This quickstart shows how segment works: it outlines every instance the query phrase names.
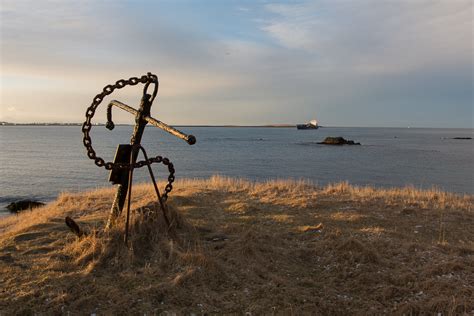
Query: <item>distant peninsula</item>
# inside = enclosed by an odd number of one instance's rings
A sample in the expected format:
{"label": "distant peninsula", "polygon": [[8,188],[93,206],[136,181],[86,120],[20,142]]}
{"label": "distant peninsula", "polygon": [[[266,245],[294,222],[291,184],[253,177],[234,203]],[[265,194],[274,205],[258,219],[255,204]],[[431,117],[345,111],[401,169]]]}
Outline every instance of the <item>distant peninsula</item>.
{"label": "distant peninsula", "polygon": [[[178,126],[195,127],[236,127],[234,128],[241,127],[246,128],[250,127],[261,128],[293,128],[297,125],[293,124],[278,124],[256,125],[185,125],[179,124],[174,126],[180,127]],[[46,123],[14,123],[10,122],[0,121],[0,126],[82,126],[82,123],[60,123],[56,122]],[[105,123],[96,123],[92,125],[99,126],[105,126]],[[133,124],[115,124],[121,126],[133,126]]]}
{"label": "distant peninsula", "polygon": [[[0,126],[80,126],[83,124],[81,123],[60,123],[56,122],[50,123],[16,123],[0,121]],[[99,123],[95,125],[105,125],[100,123]]]}

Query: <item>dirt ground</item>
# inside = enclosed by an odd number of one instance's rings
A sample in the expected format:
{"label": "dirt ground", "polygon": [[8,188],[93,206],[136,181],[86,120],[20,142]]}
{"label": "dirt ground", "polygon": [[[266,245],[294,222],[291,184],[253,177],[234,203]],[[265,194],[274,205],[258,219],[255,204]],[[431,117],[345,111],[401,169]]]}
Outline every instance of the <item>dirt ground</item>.
{"label": "dirt ground", "polygon": [[[54,202],[44,207],[0,220],[0,315],[58,314],[73,315],[237,314],[252,315],[270,314],[289,315],[316,314],[332,315],[403,314],[455,315],[474,314],[474,225],[473,196],[460,196],[434,190],[421,191],[414,188],[384,189],[350,186],[346,182],[319,188],[307,183],[286,180],[257,183],[214,176],[207,180],[183,180],[177,182],[169,200],[169,214],[173,223],[172,228],[167,228],[158,208],[152,187],[148,185],[134,186],[131,236],[128,245],[123,244],[123,221],[106,234],[103,229],[114,194],[113,189],[103,189],[77,194],[63,194]],[[64,216],[72,216],[90,235],[79,239],[69,231],[64,222]]]}

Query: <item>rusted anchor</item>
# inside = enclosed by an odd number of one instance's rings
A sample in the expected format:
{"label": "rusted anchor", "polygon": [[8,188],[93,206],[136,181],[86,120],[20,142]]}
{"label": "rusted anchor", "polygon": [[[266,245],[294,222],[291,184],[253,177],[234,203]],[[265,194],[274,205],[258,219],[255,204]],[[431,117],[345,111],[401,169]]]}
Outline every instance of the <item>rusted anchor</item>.
{"label": "rusted anchor", "polygon": [[[187,135],[176,129],[150,116],[150,109],[158,91],[159,82],[156,75],[149,73],[139,78],[133,77],[128,80],[119,80],[113,85],[107,85],[93,100],[86,112],[86,120],[82,125],[83,143],[87,150],[88,157],[93,160],[97,166],[110,170],[109,180],[118,187],[106,226],[109,230],[122,212],[127,195],[128,198],[125,232],[125,242],[128,238],[128,228],[129,224],[133,174],[133,169],[147,166],[166,223],[170,225],[167,213],[166,201],[169,193],[172,189],[172,184],[175,179],[174,174],[175,170],[173,164],[166,158],[159,156],[148,158],[146,151],[140,144],[145,127],[148,123],[166,131],[171,134],[186,141],[190,145],[195,144],[196,138],[192,135]],[[112,107],[115,106],[135,115],[135,124],[133,133],[129,144],[122,144],[118,146],[115,157],[114,162],[105,162],[102,158],[97,156],[92,146],[92,141],[89,134],[92,127],[91,120],[98,106],[102,101],[104,97],[110,94],[116,89],[120,89],[128,85],[135,85],[139,83],[145,84],[141,101],[138,110],[116,100],[111,101],[107,108],[107,121],[106,128],[111,130],[115,127],[112,118]],[[163,163],[169,170],[168,182],[162,196],[160,193],[151,167],[151,163]],[[86,235],[71,218],[67,217],[66,223],[76,235],[81,236]],[[137,161],[139,150],[143,153],[145,160]],[[152,94],[147,94],[150,84],[155,85]]]}

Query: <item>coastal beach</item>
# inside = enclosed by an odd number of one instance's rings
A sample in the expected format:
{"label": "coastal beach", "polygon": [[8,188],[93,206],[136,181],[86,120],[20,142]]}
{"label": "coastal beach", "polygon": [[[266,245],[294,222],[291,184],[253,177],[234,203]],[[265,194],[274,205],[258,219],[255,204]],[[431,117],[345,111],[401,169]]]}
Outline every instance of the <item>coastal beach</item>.
{"label": "coastal beach", "polygon": [[[252,182],[222,177],[215,177],[205,180],[181,180],[177,182],[169,204],[173,222],[177,223],[170,232],[161,218],[151,223],[143,220],[143,210],[154,210],[158,207],[151,185],[135,186],[134,194],[130,248],[123,247],[123,223],[107,234],[101,232],[115,191],[108,188],[74,194],[63,194],[55,201],[42,208],[0,220],[0,276],[4,291],[0,291],[0,310],[6,314],[119,314],[123,312],[153,314],[317,314],[468,314],[474,311],[473,273],[474,237],[473,195],[464,196],[433,190],[422,191],[414,188],[384,189],[351,186],[346,183],[315,187],[303,181],[287,181]],[[74,238],[64,223],[64,216],[72,216],[86,232],[98,232],[81,239]]]}

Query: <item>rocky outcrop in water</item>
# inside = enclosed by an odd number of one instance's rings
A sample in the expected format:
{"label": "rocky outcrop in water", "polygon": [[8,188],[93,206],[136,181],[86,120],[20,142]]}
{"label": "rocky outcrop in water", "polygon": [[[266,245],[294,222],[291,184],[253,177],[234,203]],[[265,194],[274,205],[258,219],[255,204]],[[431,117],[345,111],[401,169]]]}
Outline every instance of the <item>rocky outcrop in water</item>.
{"label": "rocky outcrop in water", "polygon": [[360,143],[356,143],[352,140],[347,140],[342,137],[326,137],[326,138],[323,142],[319,142],[318,144],[331,145],[361,145]]}
{"label": "rocky outcrop in water", "polygon": [[36,208],[39,207],[44,206],[45,204],[41,202],[33,200],[21,200],[19,201],[10,203],[6,208],[11,212],[16,213],[23,210]]}

